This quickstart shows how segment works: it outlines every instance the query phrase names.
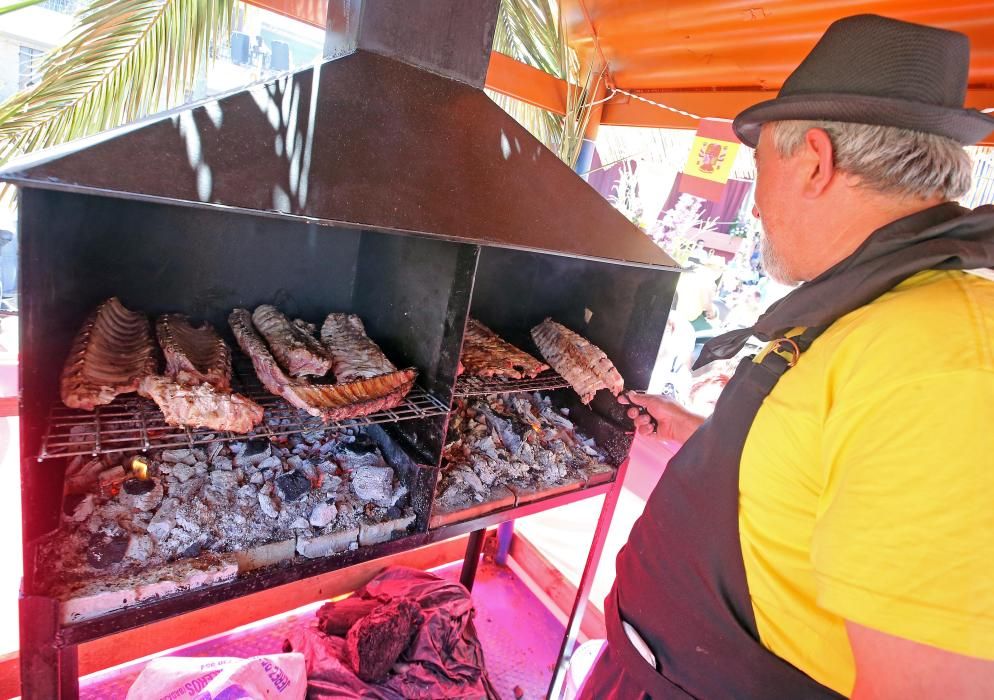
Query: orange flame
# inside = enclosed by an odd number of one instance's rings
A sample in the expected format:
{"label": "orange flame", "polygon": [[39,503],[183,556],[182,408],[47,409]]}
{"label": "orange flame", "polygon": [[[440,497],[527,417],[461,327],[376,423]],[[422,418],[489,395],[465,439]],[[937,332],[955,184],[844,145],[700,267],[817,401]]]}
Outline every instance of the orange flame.
{"label": "orange flame", "polygon": [[135,457],[131,462],[131,470],[136,477],[142,480],[146,480],[148,477],[148,462],[141,457]]}

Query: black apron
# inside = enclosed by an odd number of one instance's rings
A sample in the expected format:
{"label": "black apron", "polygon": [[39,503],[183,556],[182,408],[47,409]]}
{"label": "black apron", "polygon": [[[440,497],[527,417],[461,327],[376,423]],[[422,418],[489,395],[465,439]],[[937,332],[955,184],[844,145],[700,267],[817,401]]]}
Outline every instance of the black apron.
{"label": "black apron", "polygon": [[[596,665],[582,697],[624,697],[733,699],[830,698],[842,697],[763,647],[759,638],[745,574],[738,529],[739,467],[742,450],[756,413],[779,379],[835,320],[868,303],[916,273],[928,269],[970,269],[994,266],[994,206],[971,211],[947,202],[879,228],[854,254],[772,306],[753,327],[719,336],[707,344],[697,365],[735,355],[752,335],[765,341],[780,340],[774,351],[743,359],[718,401],[714,413],[671,460],[618,557],[616,582],[605,604],[608,652]],[[646,661],[623,630],[622,620],[632,625],[656,658],[657,669]],[[788,340],[782,340],[794,328],[805,329]],[[596,687],[616,689],[598,695]]]}

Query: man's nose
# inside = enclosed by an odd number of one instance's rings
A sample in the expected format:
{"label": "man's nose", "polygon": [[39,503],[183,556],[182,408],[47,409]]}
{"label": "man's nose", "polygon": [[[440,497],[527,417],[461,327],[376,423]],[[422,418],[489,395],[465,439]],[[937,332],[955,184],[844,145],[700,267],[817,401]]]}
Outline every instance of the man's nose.
{"label": "man's nose", "polygon": [[755,218],[760,219],[760,212],[757,205],[754,204],[753,208],[752,209],[752,213]]}

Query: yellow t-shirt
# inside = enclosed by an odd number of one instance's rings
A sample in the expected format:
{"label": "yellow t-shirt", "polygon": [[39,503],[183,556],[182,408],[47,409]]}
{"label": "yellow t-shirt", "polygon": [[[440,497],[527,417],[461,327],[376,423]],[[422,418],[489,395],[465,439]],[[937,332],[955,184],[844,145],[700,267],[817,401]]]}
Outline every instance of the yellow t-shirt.
{"label": "yellow t-shirt", "polygon": [[844,619],[900,637],[974,657],[994,659],[994,283],[964,272],[928,271],[916,275],[872,303],[843,317],[828,329],[781,380],[759,410],[745,444],[740,467],[740,536],[749,590],[763,645],[822,683],[847,696],[854,684],[854,669]]}

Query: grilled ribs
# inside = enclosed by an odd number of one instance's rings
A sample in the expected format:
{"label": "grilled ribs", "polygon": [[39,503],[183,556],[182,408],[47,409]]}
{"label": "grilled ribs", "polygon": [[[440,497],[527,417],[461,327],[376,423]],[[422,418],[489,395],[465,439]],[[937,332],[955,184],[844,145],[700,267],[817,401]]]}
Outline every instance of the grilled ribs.
{"label": "grilled ribs", "polygon": [[269,392],[284,399],[290,404],[326,421],[359,417],[376,411],[394,407],[400,403],[411,389],[418,373],[411,369],[335,385],[313,385],[305,380],[291,378],[284,373],[253,326],[251,317],[246,309],[234,309],[229,318],[229,322],[240,347],[251,359],[257,376]]}
{"label": "grilled ribs", "polygon": [[516,379],[533,378],[550,367],[549,366],[507,342],[483,324],[471,318],[468,322],[460,359],[465,371],[469,374],[488,378],[498,376]]}
{"label": "grilled ribs", "polygon": [[192,385],[206,382],[221,392],[231,392],[231,357],[229,348],[211,325],[205,322],[199,326],[192,325],[189,318],[182,314],[166,314],[158,318],[156,329],[159,343],[166,360],[165,375],[182,384]]}
{"label": "grilled ribs", "polygon": [[327,316],[321,330],[321,340],[332,359],[332,370],[337,382],[347,382],[357,379],[364,379],[394,372],[398,369],[390,362],[376,343],[368,337],[361,319],[357,315],[342,313],[332,313]]}
{"label": "grilled ribs", "polygon": [[184,426],[239,433],[248,433],[263,420],[263,408],[251,400],[241,395],[219,390],[209,383],[190,385],[179,383],[163,376],[147,376],[140,382],[139,393],[153,400],[163,413],[166,423],[175,426]]}
{"label": "grilled ribs", "polygon": [[313,376],[322,377],[331,369],[331,360],[322,344],[312,335],[312,327],[299,319],[293,322],[272,305],[263,305],[256,308],[252,315],[254,325],[266,340],[272,353],[288,374],[294,377]]}
{"label": "grilled ribs", "polygon": [[599,389],[607,389],[616,396],[624,390],[624,381],[620,374],[604,353],[586,339],[551,319],[547,319],[532,329],[531,335],[545,360],[561,375],[569,382],[584,404],[589,403]]}
{"label": "grilled ribs", "polygon": [[118,395],[136,391],[142,378],[156,371],[157,360],[148,319],[143,313],[127,310],[115,296],[100,305],[87,319],[75,337],[61,376],[60,388],[62,401],[68,407],[93,411],[96,406],[110,403]]}

